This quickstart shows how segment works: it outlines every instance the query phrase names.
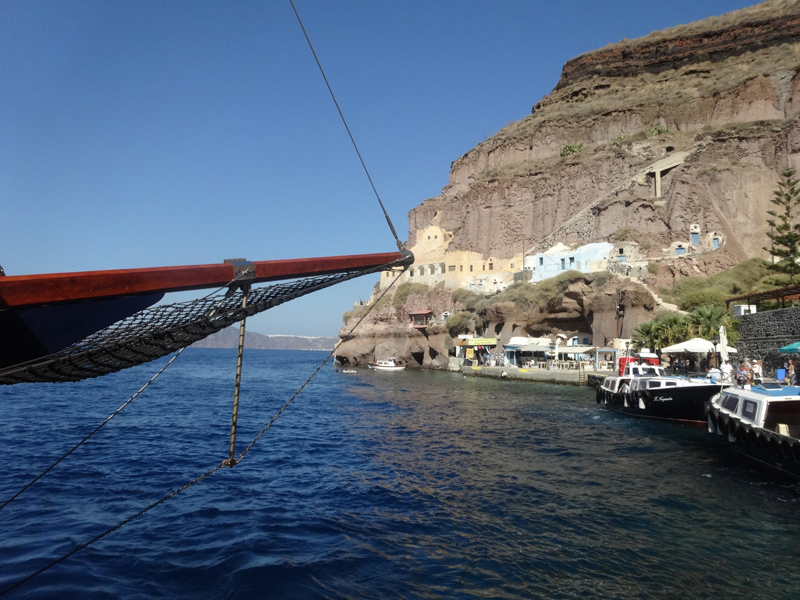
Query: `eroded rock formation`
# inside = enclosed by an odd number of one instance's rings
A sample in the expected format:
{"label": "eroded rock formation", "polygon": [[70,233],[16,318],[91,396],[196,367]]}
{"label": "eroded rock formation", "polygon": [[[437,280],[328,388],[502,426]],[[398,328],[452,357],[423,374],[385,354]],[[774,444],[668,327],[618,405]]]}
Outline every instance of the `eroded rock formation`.
{"label": "eroded rock formation", "polygon": [[[644,259],[659,261],[660,269],[646,278],[652,289],[672,285],[683,276],[715,274],[753,256],[766,257],[767,210],[781,170],[800,167],[800,3],[770,0],[753,7],[608,46],[568,61],[554,90],[534,106],[531,114],[481,143],[452,164],[448,185],[439,196],[426,200],[409,212],[409,247],[416,245],[415,233],[433,222],[453,236],[448,250],[475,252],[504,260],[519,254],[522,247],[531,253],[559,243],[618,241],[623,231],[639,244]],[[624,338],[630,334],[629,324],[651,317],[658,303],[645,288],[614,279],[615,284],[599,290],[588,278],[553,301],[547,311],[521,314],[519,306],[488,306],[481,317],[488,336],[535,335],[555,332],[592,331],[598,341],[619,335],[616,306],[624,295],[638,316],[622,324]],[[701,232],[719,232],[724,246],[703,256],[670,258],[673,244],[689,239],[689,224],[698,224]],[[440,366],[445,346],[417,332],[407,336],[409,346],[391,345],[395,355],[424,357],[417,365]],[[656,162],[681,153],[681,163],[660,172],[661,195],[657,197],[653,176],[647,172]],[[395,329],[374,336],[373,355],[382,358],[385,340],[395,340]],[[582,151],[562,158],[559,150],[572,143],[583,143]],[[400,313],[385,317],[395,326],[408,329]],[[422,347],[424,342],[436,351],[434,358]],[[426,306],[436,313],[455,308]],[[368,356],[354,350],[353,357]]]}

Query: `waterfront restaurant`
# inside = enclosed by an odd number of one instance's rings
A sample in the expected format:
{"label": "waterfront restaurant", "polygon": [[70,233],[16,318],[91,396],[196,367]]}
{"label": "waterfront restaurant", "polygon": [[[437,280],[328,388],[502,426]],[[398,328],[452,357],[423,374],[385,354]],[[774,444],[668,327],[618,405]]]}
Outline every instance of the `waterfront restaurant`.
{"label": "waterfront restaurant", "polygon": [[497,338],[476,338],[462,338],[457,346],[459,354],[463,351],[464,357],[468,360],[476,360],[478,365],[487,363],[497,345]]}

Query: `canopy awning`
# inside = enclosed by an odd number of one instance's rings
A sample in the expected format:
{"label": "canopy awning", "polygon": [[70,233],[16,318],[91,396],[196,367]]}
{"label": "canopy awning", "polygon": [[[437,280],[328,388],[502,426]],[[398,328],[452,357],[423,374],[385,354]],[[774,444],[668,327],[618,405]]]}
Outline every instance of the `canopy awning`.
{"label": "canopy awning", "polygon": [[522,352],[547,352],[553,349],[551,346],[547,346],[536,344],[529,344],[518,348]]}
{"label": "canopy awning", "polygon": [[479,346],[497,346],[497,338],[468,338],[460,341],[457,345],[462,346],[470,347]]}
{"label": "canopy awning", "polygon": [[591,355],[598,354],[611,354],[616,353],[620,351],[619,349],[604,347],[596,347],[592,349],[585,352],[585,354]]}
{"label": "canopy awning", "polygon": [[585,354],[591,351],[595,350],[596,346],[560,346],[557,350],[557,354]]}
{"label": "canopy awning", "polygon": [[786,354],[791,353],[800,353],[800,341],[796,342],[780,348],[778,352]]}

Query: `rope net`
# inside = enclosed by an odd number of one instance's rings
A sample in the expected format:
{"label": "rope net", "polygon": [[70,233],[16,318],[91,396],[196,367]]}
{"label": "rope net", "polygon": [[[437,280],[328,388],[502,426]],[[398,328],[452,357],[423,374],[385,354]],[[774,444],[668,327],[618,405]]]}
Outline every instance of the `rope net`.
{"label": "rope net", "polygon": [[[0,371],[0,385],[40,382],[72,382],[104,375],[148,362],[167,355],[224,329],[241,320],[305,295],[363,275],[391,268],[395,263],[381,266],[309,278],[250,290],[238,289],[233,293],[211,295],[195,300],[151,307],[113,324],[54,354]],[[242,296],[247,294],[247,305],[242,308]],[[247,285],[245,280],[238,285]]]}

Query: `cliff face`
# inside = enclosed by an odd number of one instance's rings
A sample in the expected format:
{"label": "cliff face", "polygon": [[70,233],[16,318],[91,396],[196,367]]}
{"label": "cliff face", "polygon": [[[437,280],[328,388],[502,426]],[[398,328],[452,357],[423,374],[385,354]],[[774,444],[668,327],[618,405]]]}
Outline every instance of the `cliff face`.
{"label": "cliff face", "polygon": [[[452,163],[449,182],[440,195],[425,201],[409,213],[409,247],[415,247],[417,232],[434,223],[453,236],[447,251],[469,251],[502,260],[542,251],[560,242],[571,244],[631,239],[638,242],[643,260],[658,260],[662,269],[646,278],[651,287],[668,286],[689,275],[713,275],[753,256],[767,258],[767,213],[781,170],[800,167],[800,1],[770,0],[752,7],[609,46],[569,60],[552,92],[534,105],[530,115],[508,126]],[[653,316],[658,301],[643,287],[630,287],[620,279],[603,292],[588,277],[581,285],[575,284],[547,311],[524,311],[512,306],[488,306],[483,313],[486,335],[500,336],[592,332],[598,344],[605,338],[629,336],[635,326]],[[723,243],[721,248],[700,256],[673,259],[676,244],[689,240],[690,225],[697,225],[702,235]],[[390,318],[396,329],[382,337],[380,324],[358,336],[374,336],[371,352],[383,359],[381,342],[408,328],[405,313]],[[435,356],[410,363],[434,367],[443,362],[441,340],[435,336],[426,343]],[[616,307],[618,301],[634,310],[627,323],[617,323]],[[566,144],[583,144],[580,152],[560,156]],[[410,338],[422,347],[425,337],[414,333]],[[425,356],[425,350],[407,351],[406,356]]]}
{"label": "cliff face", "polygon": [[[487,305],[476,317],[485,336],[497,338],[500,344],[507,344],[512,336],[541,337],[562,333],[570,336],[589,333],[599,345],[620,336],[628,338],[638,325],[653,318],[657,309],[656,301],[644,286],[621,278],[605,280],[601,286],[592,275],[573,282],[543,307],[524,307],[512,302],[499,302]],[[424,294],[411,294],[403,306],[396,308],[389,302],[372,311],[351,334],[351,324],[346,324],[339,332],[342,342],[336,353],[339,364],[364,366],[369,362],[391,357],[402,360],[411,368],[445,369],[448,365],[448,352],[454,346],[446,324],[436,319],[424,330],[413,329],[407,316],[409,312],[417,310],[433,310],[435,318],[447,311],[455,313],[464,310],[464,306],[451,300],[450,294],[438,289]],[[619,317],[618,308],[624,306],[624,318]]]}
{"label": "cliff face", "polygon": [[[730,58],[761,49],[796,42],[800,37],[800,16],[794,12],[790,3],[765,3],[732,13],[728,17],[712,18],[698,24],[673,28],[632,42],[616,44],[569,60],[563,67],[561,79],[555,89],[560,89],[579,81],[596,77],[627,77],[639,75],[644,72],[655,73],[675,69],[676,65],[706,61],[720,62]],[[718,29],[713,28],[716,22]]]}
{"label": "cliff face", "polygon": [[[603,241],[623,226],[632,226],[664,245],[687,237],[687,223],[700,223],[702,231],[720,231],[739,244],[733,251],[741,258],[764,254],[760,249],[765,243],[766,211],[780,171],[788,167],[800,167],[800,76],[800,5],[796,2],[766,2],[751,8],[609,47],[569,60],[554,91],[535,105],[531,115],[501,130],[453,163],[448,184],[440,196],[427,200],[409,213],[409,246],[415,245],[415,234],[436,216],[442,228],[455,232],[452,250],[468,250],[502,258],[532,248],[578,213],[610,193],[628,203],[606,206],[595,212],[589,232],[560,238],[556,241]],[[668,172],[657,207],[653,206],[654,192],[646,185],[629,185],[632,177],[652,162],[679,151],[691,151],[689,160]],[[584,143],[581,153],[561,159],[559,151],[567,143]],[[674,133],[648,137],[646,129],[656,125]]]}

